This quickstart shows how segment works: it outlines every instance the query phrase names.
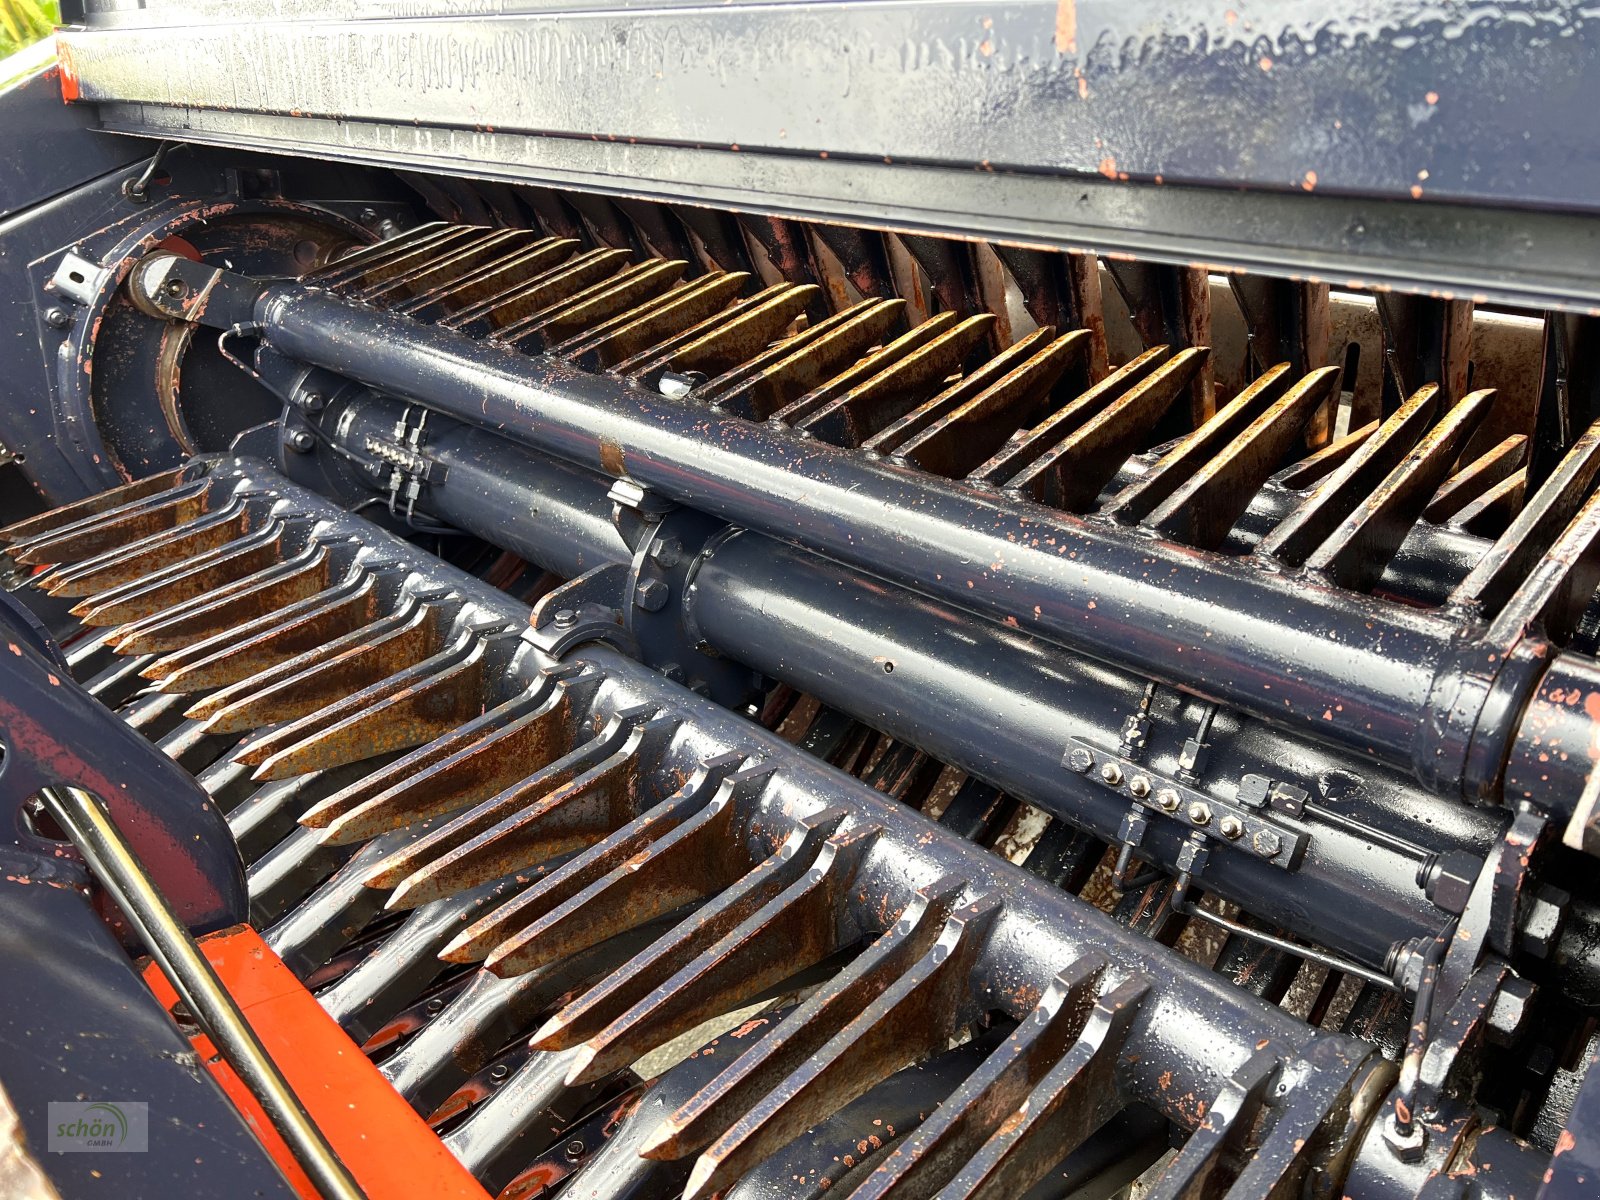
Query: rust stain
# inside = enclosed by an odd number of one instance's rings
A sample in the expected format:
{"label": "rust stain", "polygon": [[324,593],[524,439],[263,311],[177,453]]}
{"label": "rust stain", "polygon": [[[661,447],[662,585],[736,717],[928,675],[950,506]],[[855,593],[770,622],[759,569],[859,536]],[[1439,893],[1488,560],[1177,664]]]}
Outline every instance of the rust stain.
{"label": "rust stain", "polygon": [[1055,24],[1055,41],[1057,52],[1064,55],[1076,54],[1077,13],[1075,0],[1058,0]]}
{"label": "rust stain", "polygon": [[621,445],[608,439],[600,439],[600,458],[603,469],[609,474],[619,477],[625,474],[625,458]]}

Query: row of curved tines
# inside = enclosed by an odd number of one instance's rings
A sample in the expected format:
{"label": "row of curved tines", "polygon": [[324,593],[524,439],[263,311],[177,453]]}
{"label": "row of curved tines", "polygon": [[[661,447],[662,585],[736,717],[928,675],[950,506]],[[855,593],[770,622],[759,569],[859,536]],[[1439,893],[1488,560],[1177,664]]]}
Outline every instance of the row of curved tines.
{"label": "row of curved tines", "polygon": [[[1088,331],[1038,328],[1007,347],[996,345],[994,315],[941,312],[907,329],[901,299],[870,298],[821,316],[817,286],[781,283],[752,292],[747,272],[707,273],[684,283],[683,260],[646,259],[520,230],[432,224],[352,254],[306,276],[306,282],[350,298],[626,378],[740,418],[777,423],[803,436],[896,459],[917,469],[1152,533],[1200,549],[1249,554],[1272,569],[1304,570],[1343,589],[1391,591],[1409,600],[1494,618],[1542,557],[1562,562],[1593,537],[1598,515],[1582,507],[1600,470],[1600,432],[1588,431],[1531,497],[1526,495],[1526,436],[1517,433],[1485,447],[1476,435],[1493,424],[1494,392],[1480,389],[1448,405],[1435,385],[1421,387],[1386,418],[1333,438],[1340,372],[1329,366],[1297,376],[1286,363],[1271,367],[1219,408],[1201,377],[1207,349],[1155,347],[1111,371],[1093,369]],[[1423,564],[1417,572],[1390,571],[1403,547]],[[1562,611],[1548,622],[1562,635],[1576,624],[1578,613]]]}
{"label": "row of curved tines", "polygon": [[[485,1184],[524,1196],[588,1163],[591,1179],[655,1177],[695,1197],[801,1168],[867,1196],[1018,1196],[1046,1178],[1114,1160],[1137,1172],[1165,1148],[1165,1125],[1118,1093],[1115,1071],[1148,984],[1095,955],[1067,965],[1031,1008],[996,1020],[979,965],[1001,900],[967,897],[963,878],[946,877],[921,888],[904,908],[864,922],[853,884],[863,853],[890,832],[831,807],[798,822],[763,801],[775,767],[733,753],[670,770],[678,714],[598,705],[605,678],[591,667],[514,668],[516,624],[397,564],[396,548],[318,539],[320,505],[179,470],[6,530],[9,554],[54,595],[71,598],[90,636],[71,653],[74,675],[197,777],[225,812],[248,863],[253,922]],[[1265,1047],[1228,1086],[1241,1101],[1192,1137],[1155,1192],[1175,1196],[1201,1178],[1238,1196],[1262,1195],[1302,1165],[1303,1126],[1242,1151],[1284,1051]],[[762,722],[795,724],[805,745],[910,805],[928,805],[945,774],[937,762],[824,711],[797,720],[804,699],[782,689],[770,697]],[[1084,888],[1106,847],[1057,823],[1033,847],[1028,868],[1075,891]],[[1295,978],[1295,961],[1238,939],[1223,947],[1218,967],[1275,1001]],[[633,1064],[718,1015],[765,1003],[770,1008],[643,1083]],[[967,779],[942,808],[945,827],[994,839],[1016,806]],[[1160,884],[1123,898],[1115,912],[1131,928],[1170,943],[1183,928]],[[785,1148],[812,1126],[867,1145],[838,1159]],[[1349,1020],[1368,1034],[1404,1021],[1384,992],[1357,1002]],[[879,1144],[893,1149],[869,1173],[848,1171]]]}

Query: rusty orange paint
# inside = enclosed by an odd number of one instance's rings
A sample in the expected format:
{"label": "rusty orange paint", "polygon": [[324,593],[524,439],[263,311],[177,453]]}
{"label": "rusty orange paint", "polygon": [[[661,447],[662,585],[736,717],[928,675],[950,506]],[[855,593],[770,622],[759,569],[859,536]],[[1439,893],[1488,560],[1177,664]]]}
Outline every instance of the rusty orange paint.
{"label": "rusty orange paint", "polygon": [[[371,1200],[406,1200],[417,1195],[449,1200],[488,1200],[487,1194],[323,1009],[251,927],[240,926],[199,939],[203,952],[315,1122]],[[208,1039],[197,1033],[191,1040],[213,1075],[301,1197],[318,1200],[320,1196],[233,1070],[220,1060]],[[148,985],[167,1010],[177,1002],[176,993],[158,966],[152,963],[143,972]]]}

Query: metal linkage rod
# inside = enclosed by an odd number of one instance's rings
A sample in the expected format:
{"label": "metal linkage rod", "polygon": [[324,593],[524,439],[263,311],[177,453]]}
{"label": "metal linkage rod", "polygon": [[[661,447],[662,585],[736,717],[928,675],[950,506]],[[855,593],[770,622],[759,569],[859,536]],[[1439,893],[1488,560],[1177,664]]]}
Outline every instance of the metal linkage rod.
{"label": "metal linkage rod", "polygon": [[74,787],[54,787],[40,792],[47,808],[72,839],[94,873],[134,927],[210,1039],[255,1098],[325,1200],[364,1200],[365,1194],[311,1118],[186,928],[182,925],[100,801],[90,793]]}

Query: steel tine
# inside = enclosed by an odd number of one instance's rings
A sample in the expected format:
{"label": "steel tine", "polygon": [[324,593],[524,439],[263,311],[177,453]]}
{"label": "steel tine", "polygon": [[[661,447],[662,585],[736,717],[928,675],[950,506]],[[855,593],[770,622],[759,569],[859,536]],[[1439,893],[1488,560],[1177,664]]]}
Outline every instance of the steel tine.
{"label": "steel tine", "polygon": [[[869,827],[860,838],[847,838],[844,845],[828,849],[844,815],[839,809],[826,809],[800,822],[777,850],[635,957],[624,969],[616,972],[554,1013],[533,1035],[532,1045],[539,1050],[569,1049],[593,1037],[671,977],[682,964],[715,943],[796,882],[803,881],[812,869],[823,869],[853,843],[865,846],[877,834],[877,827]],[[847,865],[857,860],[853,849],[844,857]]]}
{"label": "steel tine", "polygon": [[1381,426],[1377,420],[1357,428],[1273,475],[1268,481],[1290,491],[1302,491],[1311,487],[1348,461]]}
{"label": "steel tine", "polygon": [[302,276],[301,281],[320,287],[328,287],[349,278],[382,262],[411,252],[417,245],[436,240],[443,234],[456,227],[449,223],[440,221],[426,223],[405,231],[392,238],[361,247]]}
{"label": "steel tine", "polygon": [[1212,1179],[1243,1146],[1271,1089],[1276,1085],[1288,1055],[1282,1046],[1268,1041],[1228,1078],[1199,1126],[1150,1188],[1146,1200],[1202,1200],[1220,1193]]}
{"label": "steel tine", "polygon": [[1475,431],[1487,416],[1496,393],[1488,389],[1472,392],[1451,408],[1374,490],[1306,560],[1305,567],[1348,589],[1364,591],[1373,588]]}
{"label": "steel tine", "polygon": [[1503,608],[1581,508],[1600,472],[1600,421],[1582,434],[1504,532],[1450,596],[1451,607],[1491,616]]}
{"label": "steel tine", "polygon": [[842,371],[890,334],[902,319],[905,303],[897,298],[865,300],[835,314],[698,386],[691,394],[694,399],[713,405],[717,409],[752,420],[764,420]]}
{"label": "steel tine", "polygon": [[66,528],[157,495],[178,485],[189,468],[185,465],[105,490],[0,528],[0,543],[17,544],[61,532]]}
{"label": "steel tine", "polygon": [[747,272],[738,271],[705,276],[629,309],[554,346],[552,352],[592,370],[604,370],[720,312],[739,295],[750,276]]}
{"label": "steel tine", "polygon": [[383,864],[368,881],[372,887],[398,888],[409,876],[528,805],[533,798],[549,794],[602,763],[633,741],[650,710],[632,710],[612,718],[601,732],[566,753],[462,812],[451,806],[451,819],[428,837],[419,840]]}
{"label": "steel tine", "polygon": [[313,544],[286,562],[275,564],[244,579],[209,593],[180,608],[157,613],[118,629],[116,639],[117,652],[124,654],[165,653],[188,646],[246,622],[257,621],[319,593],[330,585],[330,565],[327,547]]}
{"label": "steel tine", "polygon": [[778,284],[613,367],[615,374],[644,379],[663,369],[715,377],[759,354],[788,330],[795,320],[809,309],[822,290],[813,285]]}
{"label": "steel tine", "polygon": [[896,1071],[946,1049],[954,1033],[977,1015],[968,984],[971,969],[1001,908],[999,900],[985,896],[951,914],[933,947],[784,1081],[750,1109],[697,1159],[684,1194],[685,1200],[699,1200],[725,1188],[757,1162]]}
{"label": "steel tine", "polygon": [[486,231],[475,226],[448,225],[395,248],[391,253],[376,256],[362,263],[355,264],[352,270],[330,274],[316,281],[317,285],[338,295],[358,297],[369,289],[405,274],[420,264],[434,261],[443,254],[476,242]]}
{"label": "steel tine", "polygon": [[1420,389],[1401,406],[1336,469],[1325,477],[1257,547],[1256,554],[1295,567],[1302,566],[1422,438],[1432,420],[1438,401],[1438,386],[1430,384]]}
{"label": "steel tine", "polygon": [[1540,626],[1551,639],[1561,644],[1571,637],[1600,580],[1596,578],[1593,549],[1600,532],[1600,490],[1590,496],[1494,618],[1489,635],[1492,645],[1512,645],[1524,631]]}
{"label": "steel tine", "polygon": [[1108,961],[1095,952],[1072,964],[1053,979],[1044,996],[1015,1031],[963,1080],[918,1129],[893,1150],[850,1196],[853,1200],[930,1200],[1012,1115],[1020,1112],[1047,1072],[1066,1054],[1087,1025]]}
{"label": "steel tine", "polygon": [[247,877],[252,925],[258,928],[268,928],[301,901],[351,855],[351,851],[320,846],[310,830],[297,829],[267,854],[247,868]]}
{"label": "steel tine", "polygon": [[585,289],[549,308],[533,314],[515,326],[501,330],[495,337],[529,353],[541,352],[566,339],[586,333],[614,317],[667,292],[677,284],[688,264],[683,260],[656,260],[633,265],[613,277]]}
{"label": "steel tine", "polygon": [[422,321],[434,322],[468,308],[503,292],[510,286],[545,271],[570,258],[580,245],[576,239],[551,237],[544,239],[504,257],[484,265],[469,276],[419,295],[395,309]]}
{"label": "steel tine", "polygon": [[847,967],[801,1003],[763,1043],[732,1063],[653,1131],[640,1152],[657,1159],[680,1158],[700,1151],[728,1131],[753,1104],[787,1078],[927,954],[942,933],[967,881],[957,876],[945,876],[920,889],[898,919]]}
{"label": "steel tine", "polygon": [[[346,786],[373,768],[371,760],[312,772],[255,786],[250,794],[228,811],[228,824],[243,857],[247,862],[260,857],[296,830],[298,815],[320,799]],[[254,785],[255,780],[240,780]]]}
{"label": "steel tine", "polygon": [[1026,1097],[1014,1113],[997,1128],[938,1196],[943,1200],[1009,1200],[1023,1194],[1126,1104],[1116,1085],[1115,1076],[1128,1031],[1149,988],[1148,980],[1129,978],[1098,999],[1080,1037]]}
{"label": "steel tine", "polygon": [[616,274],[630,258],[628,251],[612,249],[595,249],[578,255],[528,278],[515,282],[500,292],[438,321],[441,326],[462,331],[473,336],[482,336],[507,327],[598,281]]}
{"label": "steel tine", "polygon": [[1006,486],[1042,502],[1074,512],[1088,509],[1127,458],[1151,439],[1153,430],[1180,396],[1185,395],[1208,362],[1208,348],[1181,349],[1146,378],[1129,389],[1037,457],[1033,463],[1007,480]]}
{"label": "steel tine", "polygon": [[[1212,447],[1204,462],[1140,523],[1171,539],[1209,550],[1219,547],[1266,480],[1337,385],[1339,370],[1331,367],[1314,371],[1284,390],[1243,430]],[[1205,431],[1213,422],[1207,422],[1195,436]]]}
{"label": "steel tine", "polygon": [[535,1054],[526,1061],[467,1122],[443,1138],[445,1146],[474,1176],[497,1179],[515,1169],[507,1160],[524,1162],[545,1147],[553,1136],[552,1129],[564,1123],[555,1114],[559,1107],[586,1107],[587,1096],[571,1097],[565,1079],[571,1054]]}
{"label": "steel tine", "polygon": [[[495,954],[490,968],[503,975],[523,972],[581,949],[731,883],[732,856],[725,853],[733,803],[731,787],[724,796],[724,782],[744,760],[735,753],[701,763],[681,789],[582,853],[536,888],[525,891],[461,931],[440,953],[448,962],[475,962]],[[700,842],[687,865],[681,844],[685,838]],[[650,878],[647,885],[627,887],[629,876]],[[709,826],[714,832],[694,833]]]}
{"label": "steel tine", "polygon": [[845,367],[843,371],[826,379],[819,385],[773,413],[773,418],[786,424],[798,426],[901,361],[911,359],[962,324],[961,318],[953,312],[942,312],[912,327],[884,345]]}
{"label": "steel tine", "polygon": [[382,911],[383,895],[364,886],[364,875],[372,863],[393,850],[404,837],[403,831],[378,838],[361,849],[263,934],[263,940],[299,979],[306,979],[356,937]]}
{"label": "steel tine", "polygon": [[404,271],[362,289],[358,297],[362,303],[402,311],[405,302],[437,286],[447,284],[472,273],[487,264],[500,261],[516,250],[525,249],[525,243],[540,236],[527,230],[495,229],[472,241],[454,245],[441,255],[433,256],[419,262],[412,261]]}
{"label": "steel tine", "polygon": [[208,719],[214,731],[246,730],[302,717],[339,698],[416,663],[436,651],[438,638],[436,612],[420,602],[406,611],[384,617],[325,646],[240,681],[195,703],[187,715]]}
{"label": "steel tine", "polygon": [[917,348],[890,363],[827,404],[808,413],[796,426],[812,435],[838,445],[857,446],[922,403],[932,393],[942,391],[946,380],[959,372],[979,353],[986,353],[995,323],[994,315],[985,313],[963,319]]}
{"label": "steel tine", "polygon": [[469,888],[482,881],[562,854],[588,848],[637,816],[643,804],[641,762],[655,757],[661,743],[678,727],[675,719],[659,717],[639,725],[624,745],[606,758],[549,791],[524,791],[525,803],[492,826],[431,860],[400,883],[391,902],[393,908],[407,908]]}
{"label": "steel tine", "polygon": [[1517,434],[1506,438],[1459,470],[1443,483],[1423,511],[1423,519],[1434,524],[1446,524],[1470,503],[1504,480],[1524,464],[1529,440],[1526,435]]}
{"label": "steel tine", "polygon": [[997,452],[1015,428],[1030,426],[1046,415],[1053,395],[1067,371],[1084,359],[1091,340],[1087,331],[1076,330],[1055,338],[1049,326],[1034,331],[941,393],[864,443],[865,448],[902,457],[925,470],[949,478],[961,478]]}
{"label": "steel tine", "polygon": [[5,551],[20,564],[31,565],[78,563],[169,530],[206,514],[212,483],[204,479],[122,503],[28,538],[12,542]]}
{"label": "steel tine", "polygon": [[271,741],[264,742],[250,752],[261,780],[285,777],[421,745],[483,712],[486,692],[493,681],[486,674],[494,643],[508,636],[504,634],[468,633],[450,648],[292,723]]}
{"label": "steel tine", "polygon": [[282,562],[284,524],[276,517],[261,528],[237,540],[107,592],[98,593],[79,602],[70,611],[87,625],[102,626],[127,624],[159,613],[169,613],[187,603],[212,595],[216,591]]}
{"label": "steel tine", "polygon": [[248,505],[235,501],[216,511],[203,514],[190,521],[70,565],[59,566],[34,580],[35,585],[52,595],[73,598],[88,597],[146,577],[160,569],[196,557],[249,534],[253,515]]}
{"label": "steel tine", "polygon": [[1032,428],[1018,431],[1011,439],[966,477],[973,481],[1003,486],[1016,474],[1026,469],[1051,447],[1082,426],[1085,422],[1146,381],[1170,359],[1170,348],[1157,346],[1147,350],[1076,397]]}
{"label": "steel tine", "polygon": [[[481,762],[486,744],[493,745],[492,736],[546,707],[563,692],[548,676],[542,676],[533,686],[407,754],[383,770],[370,772],[351,786],[333,794],[308,810],[300,819],[303,825],[324,829],[392,789],[443,782],[438,773],[443,764],[463,751],[476,751]],[[403,824],[403,820],[383,828],[375,828],[331,839],[330,844],[361,839]]]}

